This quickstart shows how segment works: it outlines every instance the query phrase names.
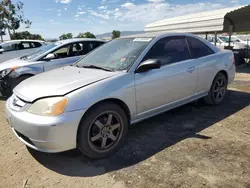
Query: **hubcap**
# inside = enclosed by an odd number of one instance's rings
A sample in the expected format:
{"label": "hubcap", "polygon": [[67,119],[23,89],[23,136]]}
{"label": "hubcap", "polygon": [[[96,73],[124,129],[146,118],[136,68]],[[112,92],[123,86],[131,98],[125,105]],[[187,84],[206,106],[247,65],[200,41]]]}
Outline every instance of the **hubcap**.
{"label": "hubcap", "polygon": [[226,88],[226,84],[224,79],[218,79],[215,84],[213,95],[214,94],[215,101],[216,100],[218,102],[222,100],[225,94]]}
{"label": "hubcap", "polygon": [[120,139],[121,129],[121,119],[119,115],[115,112],[104,112],[96,117],[92,124],[91,123],[89,134],[89,142],[90,146],[98,150],[105,150],[110,148]]}

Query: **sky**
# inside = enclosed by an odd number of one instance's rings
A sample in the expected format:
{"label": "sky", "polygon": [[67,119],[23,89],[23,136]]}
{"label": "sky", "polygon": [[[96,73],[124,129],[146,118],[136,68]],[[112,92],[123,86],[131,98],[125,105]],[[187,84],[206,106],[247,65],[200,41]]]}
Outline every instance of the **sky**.
{"label": "sky", "polygon": [[[112,30],[129,31],[138,31],[143,30],[145,25],[149,23],[163,19],[187,14],[222,8],[249,4],[249,0],[206,0],[208,1],[200,0],[21,0],[24,4],[24,13],[25,17],[32,21],[32,26],[27,30],[33,33],[40,34],[45,38],[58,38],[61,34],[70,32],[76,35],[81,32],[89,31],[95,34],[100,34],[114,31]],[[18,31],[26,30],[23,26]],[[13,0],[15,3],[17,0]]]}

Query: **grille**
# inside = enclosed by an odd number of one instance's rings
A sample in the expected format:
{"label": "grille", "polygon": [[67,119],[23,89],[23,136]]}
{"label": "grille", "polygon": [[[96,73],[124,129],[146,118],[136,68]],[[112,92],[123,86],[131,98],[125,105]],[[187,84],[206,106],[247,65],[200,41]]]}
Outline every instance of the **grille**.
{"label": "grille", "polygon": [[10,104],[11,102],[11,107],[13,110],[20,111],[24,108],[27,103],[23,100],[18,97],[14,94],[13,94],[11,98]]}

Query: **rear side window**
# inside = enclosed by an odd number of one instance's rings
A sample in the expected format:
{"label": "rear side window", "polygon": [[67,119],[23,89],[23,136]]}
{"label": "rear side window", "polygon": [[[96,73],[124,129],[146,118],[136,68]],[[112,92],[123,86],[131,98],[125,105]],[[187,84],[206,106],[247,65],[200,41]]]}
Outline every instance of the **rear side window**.
{"label": "rear side window", "polygon": [[161,61],[162,65],[165,65],[190,59],[190,56],[188,48],[186,41],[184,37],[169,37],[162,39],[157,42],[156,43],[149,51],[144,60],[151,59],[158,59]]}
{"label": "rear side window", "polygon": [[42,46],[42,44],[38,42],[33,42],[33,43],[35,47],[36,48]]}
{"label": "rear side window", "polygon": [[193,58],[198,58],[210,55],[214,53],[208,46],[201,41],[197,39],[191,37],[187,37],[187,38],[190,48],[192,55]]}

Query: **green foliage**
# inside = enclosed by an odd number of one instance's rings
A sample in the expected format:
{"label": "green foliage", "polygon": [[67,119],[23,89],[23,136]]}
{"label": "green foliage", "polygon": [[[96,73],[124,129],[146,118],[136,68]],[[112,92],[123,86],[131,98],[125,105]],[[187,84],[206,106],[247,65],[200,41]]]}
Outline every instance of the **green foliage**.
{"label": "green foliage", "polygon": [[73,38],[73,34],[71,33],[66,33],[68,34],[63,34],[58,38],[61,40],[69,39]]}
{"label": "green foliage", "polygon": [[96,38],[94,34],[90,32],[86,32],[84,33],[80,33],[75,37],[78,38]]}
{"label": "green foliage", "polygon": [[21,23],[24,23],[26,26],[26,28],[29,28],[32,23],[32,22],[24,18],[23,10],[23,6],[24,4],[20,1],[19,0],[14,3],[10,0],[1,0],[0,3],[0,29],[1,31],[5,31],[7,29],[11,37],[11,35],[10,31],[13,31],[13,33],[19,28]]}
{"label": "green foliage", "polygon": [[11,35],[11,38],[14,39],[25,39],[40,40],[44,40],[41,35],[37,34],[31,34],[30,32],[26,31],[22,32],[17,32]]}
{"label": "green foliage", "polygon": [[112,35],[112,39],[119,38],[121,33],[121,32],[117,30],[113,30]]}

